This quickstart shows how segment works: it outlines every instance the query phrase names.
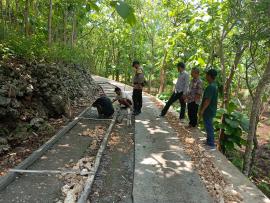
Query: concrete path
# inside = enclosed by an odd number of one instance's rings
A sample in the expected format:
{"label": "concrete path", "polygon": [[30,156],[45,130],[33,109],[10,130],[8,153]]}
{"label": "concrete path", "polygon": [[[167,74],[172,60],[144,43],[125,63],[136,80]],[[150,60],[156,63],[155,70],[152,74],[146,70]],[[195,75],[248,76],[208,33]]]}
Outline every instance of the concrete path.
{"label": "concrete path", "polygon": [[152,101],[146,96],[144,96],[143,113],[136,117],[135,132],[135,171],[133,191],[134,203],[198,203],[205,203],[212,202],[205,187],[201,182],[199,177],[192,167],[190,159],[184,152],[183,147],[174,131],[165,119],[160,119],[156,118],[160,111]]}
{"label": "concrete path", "polygon": [[[204,185],[202,184],[198,175],[193,168],[190,159],[184,152],[183,147],[174,130],[173,130],[165,119],[156,119],[160,112],[160,111],[154,103],[150,100],[148,96],[143,96],[143,107],[142,114],[136,117],[135,132],[135,167],[133,189],[133,197],[134,203],[206,203],[213,202]],[[126,90],[130,95],[132,89],[131,87],[103,78],[98,77],[94,79],[110,82]]]}

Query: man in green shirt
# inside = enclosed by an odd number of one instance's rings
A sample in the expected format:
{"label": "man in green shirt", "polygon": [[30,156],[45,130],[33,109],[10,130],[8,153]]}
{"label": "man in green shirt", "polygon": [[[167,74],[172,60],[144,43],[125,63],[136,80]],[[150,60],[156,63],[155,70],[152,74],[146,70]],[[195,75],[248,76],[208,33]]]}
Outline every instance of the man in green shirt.
{"label": "man in green shirt", "polygon": [[204,124],[205,129],[207,134],[207,140],[206,144],[210,147],[211,150],[215,150],[214,130],[213,124],[213,120],[216,115],[218,99],[218,90],[216,82],[215,84],[215,79],[217,75],[217,71],[213,69],[209,69],[206,74],[206,78],[209,84],[205,90],[203,96],[202,103],[200,111],[200,117],[203,118]]}

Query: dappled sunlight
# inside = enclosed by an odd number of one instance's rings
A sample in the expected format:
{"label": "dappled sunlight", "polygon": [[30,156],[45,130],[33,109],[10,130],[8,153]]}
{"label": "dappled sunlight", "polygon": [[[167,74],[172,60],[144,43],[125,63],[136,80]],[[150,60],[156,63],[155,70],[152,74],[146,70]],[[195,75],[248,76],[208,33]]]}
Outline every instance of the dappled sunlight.
{"label": "dappled sunlight", "polygon": [[57,146],[61,148],[70,148],[71,147],[70,144],[58,144]]}
{"label": "dappled sunlight", "polygon": [[160,127],[156,126],[156,128],[147,128],[147,129],[150,133],[152,135],[156,133],[163,133],[167,134],[170,132],[161,129]]}
{"label": "dappled sunlight", "polygon": [[135,119],[137,120],[134,122],[138,123],[142,123],[143,125],[147,125],[150,126],[148,125],[150,122],[150,120],[144,120],[146,121],[140,120]]}

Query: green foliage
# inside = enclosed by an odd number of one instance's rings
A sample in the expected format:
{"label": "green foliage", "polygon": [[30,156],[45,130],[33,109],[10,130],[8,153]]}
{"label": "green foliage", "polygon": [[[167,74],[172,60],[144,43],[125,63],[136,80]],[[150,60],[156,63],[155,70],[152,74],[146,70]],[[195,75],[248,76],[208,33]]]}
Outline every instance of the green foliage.
{"label": "green foliage", "polygon": [[115,8],[118,14],[128,23],[133,26],[136,22],[136,18],[134,14],[134,10],[131,6],[126,3],[122,1],[113,1],[109,4],[114,8]]}
{"label": "green foliage", "polygon": [[171,93],[162,93],[157,96],[160,100],[161,100],[165,102],[167,102],[171,95]]}
{"label": "green foliage", "polygon": [[258,184],[258,188],[264,192],[269,198],[270,194],[270,184],[265,182],[262,182]]}
{"label": "green foliage", "polygon": [[[224,130],[225,138],[221,143],[222,148],[225,149],[225,153],[229,151],[235,150],[237,146],[240,147],[246,143],[245,139],[243,137],[243,133],[247,132],[248,130],[249,125],[249,121],[246,115],[245,115],[241,112],[237,111],[237,106],[236,102],[232,101],[233,102],[230,102],[227,109],[218,109],[217,116],[214,123],[216,129],[222,129]],[[224,117],[225,121],[224,123],[221,122],[222,116]]]}

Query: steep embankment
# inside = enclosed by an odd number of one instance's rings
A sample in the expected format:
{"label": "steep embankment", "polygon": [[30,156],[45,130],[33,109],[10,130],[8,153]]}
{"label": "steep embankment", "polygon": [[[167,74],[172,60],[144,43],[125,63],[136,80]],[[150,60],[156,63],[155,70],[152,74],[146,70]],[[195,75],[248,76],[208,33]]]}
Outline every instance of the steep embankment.
{"label": "steep embankment", "polygon": [[[65,121],[81,107],[90,104],[98,90],[97,86],[88,71],[80,66],[63,64],[49,64],[44,62],[34,63],[28,63],[23,60],[14,59],[4,62],[0,60],[0,154],[3,155],[1,159],[12,152],[17,148],[22,148],[13,153],[26,153],[26,151],[31,151],[29,144],[40,145],[43,141],[41,136],[51,134],[54,132],[54,122],[59,120],[59,118],[64,118]],[[58,126],[65,122],[63,120],[58,122]],[[27,149],[21,145],[28,145]]]}

